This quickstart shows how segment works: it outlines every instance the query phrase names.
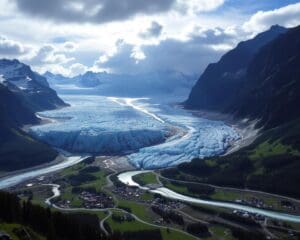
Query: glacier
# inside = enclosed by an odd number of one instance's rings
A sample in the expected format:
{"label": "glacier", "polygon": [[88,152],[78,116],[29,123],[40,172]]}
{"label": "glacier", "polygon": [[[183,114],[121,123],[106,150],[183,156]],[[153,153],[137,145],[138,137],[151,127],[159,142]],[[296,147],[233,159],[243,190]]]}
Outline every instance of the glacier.
{"label": "glacier", "polygon": [[[72,106],[56,110],[40,112],[39,116],[53,120],[47,124],[30,127],[30,133],[37,138],[53,146],[75,153],[90,153],[96,155],[126,155],[131,164],[140,169],[152,169],[173,166],[189,161],[196,157],[201,158],[223,154],[229,146],[240,137],[236,130],[221,121],[213,121],[194,116],[192,112],[185,110],[174,104],[168,104],[171,100],[168,96],[157,98],[135,98],[92,95],[87,89],[82,89],[82,94],[78,94],[81,88],[75,87],[76,94],[60,95],[63,100],[67,102]],[[73,86],[64,86],[70,90]]]}
{"label": "glacier", "polygon": [[202,158],[212,156],[221,155],[230,147],[232,143],[240,139],[240,136],[236,130],[232,127],[227,125],[221,121],[214,121],[201,118],[194,116],[193,113],[175,106],[166,104],[160,105],[160,109],[155,108],[151,108],[151,111],[156,112],[169,124],[173,126],[177,126],[181,131],[179,131],[165,142],[161,144],[154,146],[143,148],[137,152],[129,155],[128,157],[131,164],[140,169],[154,169],[175,166],[181,163],[190,161],[194,158]]}
{"label": "glacier", "polygon": [[71,152],[78,153],[109,154],[122,154],[128,152],[137,150],[144,147],[164,142],[170,134],[168,127],[157,121],[150,116],[143,114],[129,106],[125,106],[117,103],[107,97],[92,95],[61,95],[66,102],[71,103],[70,107],[60,109],[51,111],[39,112],[40,117],[53,119],[52,123],[48,124],[31,127],[30,132],[32,135],[53,146],[67,150]]}

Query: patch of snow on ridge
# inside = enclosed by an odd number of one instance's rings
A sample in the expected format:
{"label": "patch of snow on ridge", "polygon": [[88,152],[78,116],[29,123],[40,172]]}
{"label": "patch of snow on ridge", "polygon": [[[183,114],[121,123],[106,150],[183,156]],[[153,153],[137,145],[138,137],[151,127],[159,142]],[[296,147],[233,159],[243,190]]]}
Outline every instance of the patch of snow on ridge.
{"label": "patch of snow on ridge", "polygon": [[0,74],[0,84],[5,84],[6,80],[2,74]]}

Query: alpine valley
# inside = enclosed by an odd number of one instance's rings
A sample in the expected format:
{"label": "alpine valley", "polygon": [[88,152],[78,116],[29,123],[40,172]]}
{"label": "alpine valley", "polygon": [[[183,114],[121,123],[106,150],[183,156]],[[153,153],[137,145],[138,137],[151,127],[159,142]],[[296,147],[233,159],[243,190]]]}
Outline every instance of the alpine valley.
{"label": "alpine valley", "polygon": [[[57,73],[80,55],[84,59],[94,55],[90,49],[85,53],[82,48],[60,37],[51,38],[52,44],[59,46],[54,50],[53,45],[45,46],[36,52],[36,58],[27,54],[31,46],[23,47],[0,36],[0,55],[6,46],[24,52],[25,56],[15,59],[6,55],[12,54],[7,50],[0,62],[0,239],[29,240],[100,240],[191,240],[195,239],[218,240],[300,239],[300,107],[300,26],[296,26],[289,24],[269,26],[268,31],[247,35],[248,39],[230,47],[222,45],[205,45],[201,51],[226,52],[216,63],[205,62],[207,66],[197,81],[197,74],[192,71],[185,71],[184,66],[172,61],[177,58],[184,62],[189,60],[178,57],[184,52],[178,45],[194,40],[191,49],[205,38],[210,43],[223,37],[231,39],[234,30],[217,28],[213,34],[200,28],[197,37],[191,34],[179,40],[175,38],[167,45],[166,31],[171,31],[154,21],[149,29],[139,34],[139,39],[146,41],[143,54],[143,44],[133,47],[129,60],[122,55],[121,59],[128,72],[106,70],[106,64],[118,62],[115,58],[129,48],[122,40],[116,40],[116,47],[95,62],[103,68],[96,70],[96,65],[90,68],[75,63],[65,74]],[[109,17],[114,16],[116,22],[139,17],[144,6],[138,2],[133,8],[130,1],[125,1],[121,11],[112,13],[107,16],[102,12],[116,7],[113,2],[100,1],[100,5],[89,7],[94,1],[87,3],[75,2],[71,9],[67,3],[60,9],[60,3],[51,2],[46,13],[36,1],[32,10],[30,0],[25,4],[14,1],[15,7],[24,11],[20,16],[24,17],[33,14],[31,22],[46,16],[48,25],[54,20],[61,34],[77,29],[80,20],[88,30],[98,20],[110,25]],[[169,12],[178,22],[177,14],[190,14],[191,9],[180,1],[171,1],[160,9],[160,15],[171,6],[174,12]],[[174,57],[170,58],[170,67],[149,68],[145,61],[152,66],[164,59],[169,49],[176,49]],[[161,44],[164,50],[154,52],[158,55],[151,60],[150,48]],[[149,14],[158,9],[155,2],[148,6],[143,14]],[[205,10],[199,8],[197,14],[218,10],[207,3]],[[264,12],[260,11],[250,20],[263,19]],[[85,69],[79,74],[70,74],[75,67]],[[130,61],[134,62],[139,71],[130,69]],[[75,35],[78,43],[88,37]],[[61,27],[67,21],[74,29]],[[33,46],[40,37],[35,35],[32,39]],[[194,50],[188,49],[189,54],[193,57]],[[63,54],[64,50],[68,52],[69,58]],[[86,16],[79,15],[84,9]],[[40,61],[36,59],[48,55]],[[251,21],[238,30],[248,26]]]}

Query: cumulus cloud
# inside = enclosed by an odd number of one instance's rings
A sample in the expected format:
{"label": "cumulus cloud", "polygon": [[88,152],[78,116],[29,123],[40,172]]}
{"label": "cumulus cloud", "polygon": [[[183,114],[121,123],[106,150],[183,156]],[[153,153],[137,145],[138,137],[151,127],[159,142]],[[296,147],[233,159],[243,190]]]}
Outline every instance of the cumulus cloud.
{"label": "cumulus cloud", "polygon": [[224,4],[225,0],[208,0],[210,1],[202,0],[177,0],[176,5],[176,9],[179,11],[183,13],[188,13],[192,14],[193,13],[206,12],[211,11],[216,9]]}
{"label": "cumulus cloud", "polygon": [[25,47],[20,43],[13,40],[10,40],[3,36],[0,36],[0,53],[1,55],[10,56],[18,56],[22,55],[26,53],[28,49]]}
{"label": "cumulus cloud", "polygon": [[[67,75],[79,74],[86,70],[97,69],[108,70],[121,73],[131,73],[170,70],[177,70],[186,73],[201,73],[208,63],[217,61],[221,55],[236,45],[239,41],[247,39],[254,34],[269,28],[272,24],[279,24],[289,27],[300,24],[300,3],[293,4],[279,8],[287,4],[279,0],[267,4],[263,2],[248,8],[250,2],[255,5],[253,0],[237,1],[213,0],[74,0],[0,0],[0,7],[5,10],[0,13],[0,23],[1,33],[9,38],[0,37],[0,55],[13,57],[18,56],[27,63],[42,71],[49,70]],[[256,12],[259,6],[265,11]],[[194,28],[195,23],[202,27]],[[275,5],[277,9],[269,10]],[[44,27],[39,28],[40,21]],[[26,32],[19,30],[26,28]],[[10,38],[16,40],[11,42]]]}
{"label": "cumulus cloud", "polygon": [[143,39],[154,38],[159,37],[161,35],[163,28],[163,26],[157,22],[156,21],[152,21],[151,26],[144,31],[145,32],[140,33],[140,37],[145,38]]}
{"label": "cumulus cloud", "polygon": [[[167,39],[160,42],[160,44],[139,46],[138,51],[134,45],[119,41],[118,48],[115,54],[107,58],[106,61],[102,61],[98,60],[95,64],[102,69],[110,69],[115,72],[122,73],[133,73],[159,71],[174,70],[189,74],[200,73],[204,70],[208,63],[217,61],[222,54],[230,48],[232,48],[239,40],[238,36],[226,33],[224,29],[219,28],[215,29],[201,30],[201,31],[197,28],[190,35],[189,39],[185,41],[174,39]],[[142,57],[137,60],[137,54]]]}
{"label": "cumulus cloud", "polygon": [[80,63],[74,63],[76,64],[72,64],[70,67],[70,74],[68,75],[74,76],[85,73],[88,69],[87,66],[84,65]]}
{"label": "cumulus cloud", "polygon": [[300,24],[300,3],[294,3],[296,4],[291,4],[280,8],[268,11],[259,11],[250,18],[243,26],[243,28],[247,31],[251,32],[255,32],[255,33],[263,31],[267,29],[272,25],[278,24],[279,25],[287,27],[292,27]]}
{"label": "cumulus cloud", "polygon": [[29,59],[26,61],[30,64],[36,65],[53,64],[64,64],[74,60],[74,58],[70,58],[65,55],[66,54],[56,52],[55,48],[51,45],[44,45]]}
{"label": "cumulus cloud", "polygon": [[210,11],[215,9],[224,4],[224,0],[150,0],[101,0],[78,0],[74,1],[64,0],[15,0],[17,6],[19,10],[29,15],[64,22],[86,22],[103,23],[128,19],[139,14],[150,15],[175,10],[183,13],[205,11]]}

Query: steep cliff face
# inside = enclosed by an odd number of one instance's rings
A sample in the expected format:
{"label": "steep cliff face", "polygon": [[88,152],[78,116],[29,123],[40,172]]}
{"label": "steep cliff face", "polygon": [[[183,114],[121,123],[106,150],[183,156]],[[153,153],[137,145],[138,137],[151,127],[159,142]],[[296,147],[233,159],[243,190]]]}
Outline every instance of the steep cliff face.
{"label": "steep cliff face", "polygon": [[273,128],[297,119],[300,117],[300,110],[299,106],[300,100],[300,27],[297,27],[280,36],[260,50],[255,56],[249,65],[245,82],[237,98],[238,100],[234,110],[236,116],[251,119],[259,119],[259,125],[268,128]]}
{"label": "steep cliff face", "polygon": [[241,43],[234,49],[225,54],[218,63],[210,64],[200,78],[192,90],[187,101],[185,102],[185,106],[188,108],[216,111],[232,111],[232,106],[237,100],[240,90],[245,83],[245,78],[247,74],[247,70],[255,55],[260,49],[260,48],[286,31],[286,29],[278,26],[273,26],[271,29],[258,35],[252,39]]}
{"label": "steep cliff face", "polygon": [[221,185],[255,189],[298,197],[300,196],[299,188],[297,184],[300,180],[299,170],[300,166],[300,88],[300,25],[281,35],[261,48],[253,57],[247,68],[243,81],[232,101],[227,103],[227,98],[223,99],[227,104],[227,108],[219,108],[230,113],[239,118],[256,119],[261,130],[261,135],[249,146],[229,155],[202,160],[196,159],[191,162],[178,167],[179,171],[197,176],[199,181]]}

